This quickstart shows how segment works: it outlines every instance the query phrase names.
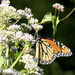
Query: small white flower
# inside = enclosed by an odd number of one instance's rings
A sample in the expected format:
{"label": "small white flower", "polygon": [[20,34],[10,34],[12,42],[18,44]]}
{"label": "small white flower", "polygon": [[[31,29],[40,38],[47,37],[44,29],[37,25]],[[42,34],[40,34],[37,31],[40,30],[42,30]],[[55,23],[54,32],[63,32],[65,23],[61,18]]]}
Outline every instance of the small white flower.
{"label": "small white flower", "polygon": [[15,32],[11,31],[6,31],[6,33],[5,33],[7,36],[9,40],[10,41],[14,42],[15,34]]}
{"label": "small white flower", "polygon": [[33,49],[26,48],[24,52],[27,53],[28,53]]}
{"label": "small white flower", "polygon": [[[29,70],[29,74],[33,74],[34,73],[39,75],[43,75],[43,71],[39,66],[38,68],[37,62],[35,62],[32,55],[26,54],[21,57],[23,58],[18,61],[25,63],[25,64],[24,68],[28,70]],[[40,73],[39,74],[39,72],[40,72]]]}
{"label": "small white flower", "polygon": [[[7,4],[0,4],[0,16],[1,14],[0,18],[0,22],[6,23],[7,21],[8,23],[8,20],[13,18],[16,19],[17,17],[16,9],[14,7],[6,5]],[[4,24],[3,23],[3,25],[4,25]]]}
{"label": "small white flower", "polygon": [[10,5],[10,1],[8,0],[2,0],[1,3],[3,4]]}
{"label": "small white flower", "polygon": [[17,19],[22,19],[20,18],[26,17],[26,14],[24,10],[19,9],[18,11],[17,9]]}
{"label": "small white flower", "polygon": [[61,12],[65,11],[64,10],[64,6],[62,4],[60,8]]}
{"label": "small white flower", "polygon": [[32,17],[29,21],[30,24],[34,24],[38,23],[38,20],[33,18]]}
{"label": "small white flower", "polygon": [[27,25],[24,23],[20,24],[24,26],[28,29],[31,30],[32,30],[31,26]]}
{"label": "small white flower", "polygon": [[11,69],[6,69],[3,71],[3,75],[7,75],[5,74],[12,75],[20,75],[18,71]]}
{"label": "small white flower", "polygon": [[6,34],[5,35],[6,30],[0,30],[0,43],[2,43],[3,44],[8,42],[8,38]]}
{"label": "small white flower", "polygon": [[35,40],[34,39],[34,38],[31,34],[27,33],[25,33],[24,36],[23,36],[20,38],[26,42]]}
{"label": "small white flower", "polygon": [[31,14],[31,9],[26,7],[25,10],[25,12]]}
{"label": "small white flower", "polygon": [[22,60],[21,61],[25,63],[30,62],[34,61],[33,60],[33,56],[28,54],[26,54],[22,56]]}
{"label": "small white flower", "polygon": [[52,5],[52,6],[62,12],[64,11],[64,6],[59,4],[60,3],[56,3]]}
{"label": "small white flower", "polygon": [[13,36],[11,35],[15,36],[15,33],[11,31],[6,31],[5,34],[9,37]]}
{"label": "small white flower", "polygon": [[20,26],[18,25],[12,25],[8,27],[8,30],[16,30],[20,29]]}
{"label": "small white flower", "polygon": [[31,18],[29,21],[30,24],[34,24],[35,20],[34,18]]}
{"label": "small white flower", "polygon": [[20,9],[16,11],[18,12],[17,13],[20,15],[25,16],[25,11]]}
{"label": "small white flower", "polygon": [[37,31],[41,30],[43,27],[43,26],[36,24],[32,25],[32,27]]}
{"label": "small white flower", "polygon": [[22,31],[17,31],[19,32],[16,32],[15,38],[20,41],[22,36],[23,36],[23,35]]}
{"label": "small white flower", "polygon": [[32,14],[25,13],[26,19],[29,19],[34,15]]}
{"label": "small white flower", "polygon": [[40,75],[42,74],[36,71],[34,72],[36,75]]}

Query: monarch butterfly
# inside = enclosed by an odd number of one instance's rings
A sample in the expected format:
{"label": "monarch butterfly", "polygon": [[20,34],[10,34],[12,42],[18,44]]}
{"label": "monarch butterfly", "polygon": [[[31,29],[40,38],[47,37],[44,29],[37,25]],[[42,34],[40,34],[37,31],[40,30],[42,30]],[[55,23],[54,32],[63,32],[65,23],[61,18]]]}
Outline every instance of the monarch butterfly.
{"label": "monarch butterfly", "polygon": [[41,64],[51,64],[57,57],[64,56],[71,56],[72,54],[72,53],[70,49],[71,48],[66,47],[68,46],[63,45],[63,43],[58,42],[60,41],[56,41],[53,39],[47,39],[41,38],[43,39],[39,39],[36,43],[36,50],[35,57],[36,61],[40,63]]}

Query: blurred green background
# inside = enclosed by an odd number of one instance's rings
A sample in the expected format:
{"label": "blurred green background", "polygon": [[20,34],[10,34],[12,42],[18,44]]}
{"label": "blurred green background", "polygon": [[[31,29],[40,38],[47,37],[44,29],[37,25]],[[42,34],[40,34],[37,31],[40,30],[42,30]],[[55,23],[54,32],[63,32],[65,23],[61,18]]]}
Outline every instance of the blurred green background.
{"label": "blurred green background", "polygon": [[[48,65],[40,65],[44,70],[44,75],[75,75],[75,10],[67,19],[59,23],[58,27],[58,31],[56,32],[55,39],[65,44],[66,45],[72,50],[73,54],[71,57],[61,57],[56,59],[52,64]],[[74,7],[75,9],[75,0],[9,0],[11,1],[11,5],[18,9],[24,9],[26,7],[31,8],[33,15],[34,13],[34,18],[37,18],[39,21],[40,22],[45,14],[48,12],[52,12],[53,15],[54,13],[54,9],[52,8],[52,4],[57,3],[59,3],[65,6],[65,9],[63,13],[60,13],[60,19],[65,17]],[[39,32],[41,36],[47,37],[51,38],[52,36],[52,24],[50,23],[42,25],[45,27]]]}

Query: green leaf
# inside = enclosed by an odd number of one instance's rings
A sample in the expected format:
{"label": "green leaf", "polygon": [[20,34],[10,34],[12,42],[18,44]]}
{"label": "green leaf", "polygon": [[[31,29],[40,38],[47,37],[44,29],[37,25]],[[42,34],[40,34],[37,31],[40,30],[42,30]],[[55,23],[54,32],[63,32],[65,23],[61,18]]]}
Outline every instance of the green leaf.
{"label": "green leaf", "polygon": [[53,16],[52,15],[51,20],[53,24],[53,30],[55,28],[56,24],[56,16]]}
{"label": "green leaf", "polygon": [[4,59],[1,55],[0,60],[0,66],[1,68],[3,64],[7,64],[6,63],[5,57]]}
{"label": "green leaf", "polygon": [[16,60],[17,58],[20,54],[21,52],[17,53],[16,53],[14,57]]}
{"label": "green leaf", "polygon": [[52,16],[51,19],[51,20],[53,24],[56,20],[56,16]]}
{"label": "green leaf", "polygon": [[20,74],[23,75],[27,75],[26,70],[24,70],[24,69],[20,71]]}
{"label": "green leaf", "polygon": [[52,16],[51,20],[53,25],[53,38],[54,38],[56,30],[56,16]]}
{"label": "green leaf", "polygon": [[46,14],[45,15],[40,23],[40,24],[44,24],[50,22],[51,20],[52,15],[51,12],[49,12]]}
{"label": "green leaf", "polygon": [[59,18],[60,17],[57,17],[56,22],[56,27],[58,25],[60,21]]}
{"label": "green leaf", "polygon": [[34,62],[34,65],[38,65],[38,63],[36,62]]}
{"label": "green leaf", "polygon": [[51,20],[53,25],[53,37],[54,37],[57,30],[57,27],[60,21],[59,18],[60,17],[52,16]]}
{"label": "green leaf", "polygon": [[2,57],[0,57],[0,68],[2,66],[4,62],[4,58]]}

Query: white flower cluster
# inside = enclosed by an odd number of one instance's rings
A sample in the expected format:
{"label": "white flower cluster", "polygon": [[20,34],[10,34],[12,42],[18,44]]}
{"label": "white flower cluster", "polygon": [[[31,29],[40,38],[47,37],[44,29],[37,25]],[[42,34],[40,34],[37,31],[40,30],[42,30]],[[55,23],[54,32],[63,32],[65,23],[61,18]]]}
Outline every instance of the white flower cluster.
{"label": "white flower cluster", "polygon": [[26,53],[30,53],[28,52],[32,51],[32,49],[26,48],[24,52]]}
{"label": "white flower cluster", "polygon": [[3,75],[19,75],[21,74],[17,71],[12,69],[4,69],[3,71]]}
{"label": "white flower cluster", "polygon": [[1,4],[0,5],[0,22],[3,22],[4,23],[10,19],[15,18],[16,20],[17,15],[16,10],[17,9],[11,6],[8,5],[10,4],[9,0],[3,0]]}
{"label": "white flower cluster", "polygon": [[[12,25],[14,26],[9,27],[9,30],[7,31],[8,30],[0,30],[0,41],[1,45],[3,43],[8,43],[8,41],[10,41],[14,42],[15,38],[18,42],[19,41],[23,40],[25,42],[30,42],[34,43],[35,42],[34,38],[31,34],[27,33],[23,33],[22,31],[18,31],[14,32],[12,30],[14,29],[16,29],[20,27],[18,26],[15,28],[14,27],[16,26]],[[10,30],[11,29],[11,31],[9,31]],[[12,28],[13,28],[13,29],[12,29]]]}
{"label": "white flower cluster", "polygon": [[8,42],[8,38],[6,34],[6,30],[0,30],[0,44],[4,44]]}
{"label": "white flower cluster", "polygon": [[[43,71],[42,69],[38,67],[36,62],[34,60],[32,55],[27,54],[23,55],[21,60],[19,61],[25,63],[25,67],[23,67],[29,71],[29,74],[31,74],[35,73],[36,75],[43,75]],[[39,72],[40,72],[40,73],[39,74]],[[41,73],[42,73],[42,74],[41,74]]]}
{"label": "white flower cluster", "polygon": [[26,18],[29,19],[34,15],[31,13],[31,9],[26,7],[25,10],[26,14],[25,12],[26,16]]}
{"label": "white flower cluster", "polygon": [[10,1],[8,0],[2,0],[1,3],[3,4],[10,5]]}
{"label": "white flower cluster", "polygon": [[18,14],[17,18],[20,19],[25,16],[25,11],[20,9],[18,11],[17,9],[17,14]]}
{"label": "white flower cluster", "polygon": [[29,21],[30,24],[34,24],[38,23],[38,20],[33,18],[32,17]]}
{"label": "white flower cluster", "polygon": [[22,35],[23,37],[23,32],[21,31],[17,31],[15,36],[16,40],[22,41],[21,40]]}
{"label": "white flower cluster", "polygon": [[20,30],[21,29],[19,25],[14,25],[14,24],[10,26],[9,25],[8,30],[14,31],[15,30]]}
{"label": "white flower cluster", "polygon": [[34,39],[34,37],[32,35],[28,33],[24,33],[24,34],[21,38],[23,41],[28,42],[35,40]]}
{"label": "white flower cluster", "polygon": [[7,36],[9,40],[9,41],[14,42],[15,33],[12,31],[6,31],[5,33]]}
{"label": "white flower cluster", "polygon": [[24,23],[21,23],[21,26],[23,26],[30,30],[32,30],[32,27]]}
{"label": "white flower cluster", "polygon": [[[25,54],[26,53],[30,53],[28,52],[32,51],[32,48],[31,48],[34,43],[35,43],[35,39],[32,34],[29,34],[27,30],[30,29],[28,30],[32,30],[33,27],[35,31],[38,31],[42,29],[43,28],[42,26],[38,24],[38,20],[33,18],[32,16],[34,15],[31,13],[31,9],[26,7],[24,10],[19,9],[18,11],[16,8],[15,8],[11,6],[10,5],[10,1],[8,0],[2,0],[0,6],[0,46],[1,44],[5,46],[2,46],[2,49],[4,50],[0,50],[1,51],[2,51],[0,55],[4,57],[4,56],[7,57],[5,56],[9,57],[9,52],[10,50],[10,55],[13,61],[13,59],[12,54],[16,53],[20,53],[18,52],[19,47],[21,51],[20,52],[22,52],[24,48],[22,47],[26,47],[26,50],[25,48],[24,53],[25,55],[22,56],[22,60],[19,61],[25,63],[25,67],[24,65],[25,70],[28,70],[29,72],[28,74],[43,75],[43,71],[40,67],[39,69],[37,62],[35,62],[33,56],[29,54]],[[15,70],[11,69],[7,68],[9,69],[3,69],[3,75],[21,75]],[[28,20],[28,24],[25,23],[21,23],[21,25],[18,25],[17,22],[21,19],[23,18],[26,18]],[[16,21],[14,24],[13,21],[10,19],[15,19]],[[8,63],[3,66],[5,68],[4,66],[8,66],[9,67],[9,65],[8,64],[10,63]],[[5,53],[3,56],[3,51],[5,51]],[[20,43],[21,47],[19,45]],[[19,57],[18,61],[20,59]],[[11,21],[13,22],[10,22]]]}
{"label": "white flower cluster", "polygon": [[26,17],[24,18],[29,19],[33,16],[31,12],[31,9],[26,7],[25,10],[20,10],[22,9],[17,10],[17,14],[18,14],[17,18],[20,19],[23,17]]}
{"label": "white flower cluster", "polygon": [[29,21],[29,22],[36,32],[37,31],[38,31],[42,29],[43,27],[43,26],[38,24],[38,20],[33,18],[32,17]]}
{"label": "white flower cluster", "polygon": [[24,17],[29,20],[27,21],[29,22],[28,25],[24,23],[20,25],[23,25],[27,28],[31,30],[32,30],[33,27],[35,31],[38,31],[42,29],[44,27],[38,24],[38,20],[31,17],[34,15],[31,13],[31,9],[26,7],[25,10],[20,10],[22,9],[17,10],[18,18],[18,19],[22,19],[20,18]]}
{"label": "white flower cluster", "polygon": [[43,27],[43,26],[37,24],[33,24],[32,27],[37,31],[41,30]]}
{"label": "white flower cluster", "polygon": [[12,32],[14,31],[7,31],[6,33],[9,39],[9,41],[15,42],[15,40],[20,41],[21,41],[21,38],[23,35],[22,31]]}
{"label": "white flower cluster", "polygon": [[56,3],[52,5],[52,6],[62,12],[64,11],[64,6],[59,4],[60,3]]}
{"label": "white flower cluster", "polygon": [[17,41],[21,41],[21,37],[23,36],[23,32],[22,31],[18,31],[16,32],[4,30],[0,30],[0,42],[1,44],[5,44],[9,42],[9,41],[14,42],[15,38]]}
{"label": "white flower cluster", "polygon": [[31,14],[31,9],[26,7],[25,10],[26,13]]}

